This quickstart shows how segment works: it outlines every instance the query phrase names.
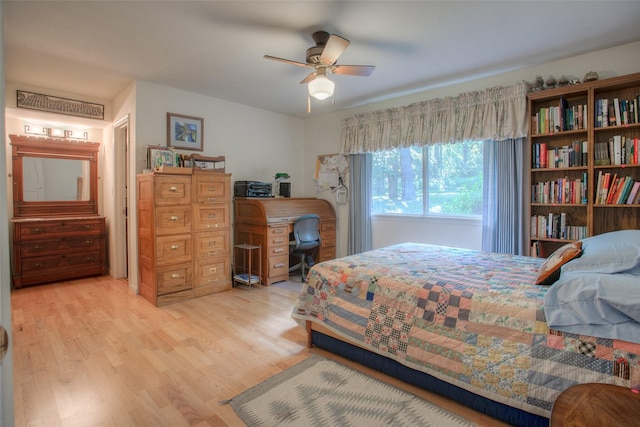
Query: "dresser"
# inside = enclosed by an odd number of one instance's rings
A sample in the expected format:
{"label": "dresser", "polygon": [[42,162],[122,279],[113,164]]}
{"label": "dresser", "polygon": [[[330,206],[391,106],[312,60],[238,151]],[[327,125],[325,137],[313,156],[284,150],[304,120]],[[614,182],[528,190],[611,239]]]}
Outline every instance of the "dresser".
{"label": "dresser", "polygon": [[293,223],[300,216],[306,214],[317,214],[320,218],[320,226],[321,245],[318,251],[318,262],[336,258],[336,219],[334,207],[327,200],[312,198],[247,198],[235,197],[234,202],[234,216],[235,244],[261,245],[262,260],[253,260],[252,265],[261,265],[262,272],[251,272],[262,276],[265,286],[277,282],[287,280],[289,276],[289,234],[293,229]]}
{"label": "dresser", "polygon": [[11,270],[14,289],[25,286],[90,276],[107,274],[107,262],[105,218],[99,214],[98,197],[98,161],[100,144],[93,142],[81,142],[52,138],[10,135],[12,158],[11,176],[13,201]]}
{"label": "dresser", "polygon": [[12,220],[13,232],[13,254],[12,273],[14,287],[18,289],[24,286],[55,281],[64,280],[94,275],[106,275],[105,219],[101,217],[62,217],[60,218],[17,218]]}
{"label": "dresser", "polygon": [[231,289],[230,200],[230,174],[218,172],[194,171],[192,173],[178,174],[152,173],[137,175],[139,287],[139,294],[157,307],[167,304]]}

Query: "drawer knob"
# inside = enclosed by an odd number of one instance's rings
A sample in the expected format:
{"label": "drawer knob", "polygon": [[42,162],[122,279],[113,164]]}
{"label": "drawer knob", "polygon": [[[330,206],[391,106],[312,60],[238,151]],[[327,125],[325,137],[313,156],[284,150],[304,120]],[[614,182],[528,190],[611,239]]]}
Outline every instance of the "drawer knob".
{"label": "drawer knob", "polygon": [[177,221],[179,219],[178,216],[170,216],[169,219],[171,221]]}
{"label": "drawer knob", "polygon": [[282,239],[275,239],[274,238],[273,243],[282,243],[285,241]]}
{"label": "drawer knob", "polygon": [[85,246],[91,246],[93,243],[93,241],[91,240],[87,240],[84,242]]}
{"label": "drawer knob", "polygon": [[282,248],[277,248],[273,250],[273,253],[280,253],[284,252],[284,249]]}
{"label": "drawer knob", "polygon": [[284,267],[284,263],[278,263],[274,265],[274,268],[280,268]]}
{"label": "drawer knob", "polygon": [[177,187],[173,186],[172,185],[169,189],[170,192],[176,192],[178,191]]}
{"label": "drawer knob", "polygon": [[84,261],[87,262],[91,262],[95,259],[91,256],[88,256],[84,258]]}
{"label": "drawer knob", "polygon": [[207,255],[210,256],[218,255],[221,252],[219,251],[215,251],[213,252],[208,252]]}
{"label": "drawer knob", "polygon": [[208,190],[212,192],[215,192],[216,190],[216,188],[214,187],[209,187]]}
{"label": "drawer knob", "polygon": [[208,217],[210,219],[214,219],[216,218],[216,214],[212,213],[213,214],[209,214]]}
{"label": "drawer knob", "polygon": [[81,227],[83,228],[81,229],[86,230],[91,230],[93,227],[90,225],[85,225]]}
{"label": "drawer knob", "polygon": [[32,229],[31,230],[31,234],[39,234],[45,232],[45,229],[43,228],[34,228]]}
{"label": "drawer knob", "polygon": [[31,247],[31,251],[39,251],[43,249],[43,246],[37,245],[35,245]]}
{"label": "drawer knob", "polygon": [[215,273],[217,272],[217,268],[213,267],[211,268],[209,268],[209,273]]}
{"label": "drawer knob", "polygon": [[171,245],[170,249],[173,250],[175,250],[179,249],[179,245]]}
{"label": "drawer knob", "polygon": [[180,278],[181,277],[180,274],[176,273],[173,273],[171,276],[171,278],[176,279],[176,278]]}

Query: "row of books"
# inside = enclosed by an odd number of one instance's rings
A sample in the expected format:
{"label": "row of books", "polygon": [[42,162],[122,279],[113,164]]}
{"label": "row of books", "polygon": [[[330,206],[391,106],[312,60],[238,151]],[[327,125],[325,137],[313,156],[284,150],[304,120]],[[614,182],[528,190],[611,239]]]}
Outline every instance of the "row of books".
{"label": "row of books", "polygon": [[597,99],[595,108],[597,113],[595,127],[602,127],[640,123],[640,116],[638,109],[640,102],[640,94],[632,99],[624,99],[614,98],[610,100],[607,98]]}
{"label": "row of books", "polygon": [[630,177],[624,177],[608,172],[599,171],[596,186],[596,193],[595,204],[603,205],[610,204],[640,204],[640,181],[636,181]]}
{"label": "row of books", "polygon": [[579,240],[585,238],[587,235],[587,226],[580,226],[566,225],[567,217],[566,213],[550,213],[547,215],[535,215],[531,216],[530,229],[532,238],[550,238],[572,240]]}
{"label": "row of books", "polygon": [[546,107],[541,108],[532,116],[531,129],[534,134],[538,134],[555,133],[565,131],[587,129],[587,104],[582,104],[570,106],[565,98],[561,97],[558,102],[558,106]]}
{"label": "row of books", "polygon": [[587,204],[587,175],[585,171],[582,179],[569,179],[568,177],[560,178],[554,181],[550,181],[538,182],[532,185],[531,198],[531,203],[558,204]]}
{"label": "row of books", "polygon": [[588,158],[588,145],[587,141],[581,141],[573,141],[571,145],[567,145],[559,147],[550,147],[544,142],[533,144],[532,149],[532,168],[536,169],[543,168],[555,168],[576,167],[587,166]]}
{"label": "row of books", "polygon": [[607,165],[612,164],[616,165],[637,164],[639,163],[640,138],[632,138],[619,135],[615,135],[606,141],[594,143],[594,159],[595,165]]}

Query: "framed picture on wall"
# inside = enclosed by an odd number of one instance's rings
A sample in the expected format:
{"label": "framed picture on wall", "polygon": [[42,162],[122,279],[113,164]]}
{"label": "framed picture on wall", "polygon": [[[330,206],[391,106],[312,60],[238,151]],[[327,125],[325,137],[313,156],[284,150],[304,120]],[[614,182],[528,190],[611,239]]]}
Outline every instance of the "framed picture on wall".
{"label": "framed picture on wall", "polygon": [[172,113],[167,113],[167,146],[179,149],[199,151],[203,151],[204,118],[190,116],[180,115]]}

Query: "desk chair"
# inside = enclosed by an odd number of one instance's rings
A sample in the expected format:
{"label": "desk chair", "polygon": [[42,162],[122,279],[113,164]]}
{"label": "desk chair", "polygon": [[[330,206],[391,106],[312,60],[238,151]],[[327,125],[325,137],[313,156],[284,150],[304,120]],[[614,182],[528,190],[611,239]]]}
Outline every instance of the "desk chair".
{"label": "desk chair", "polygon": [[319,232],[319,216],[315,214],[308,214],[299,217],[293,224],[293,240],[289,241],[290,251],[290,255],[298,256],[300,260],[299,263],[289,268],[289,272],[301,269],[302,282],[306,282],[305,269],[305,264],[309,267],[314,265],[313,257],[308,255],[306,251],[319,247],[321,240]]}

